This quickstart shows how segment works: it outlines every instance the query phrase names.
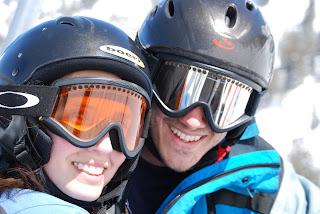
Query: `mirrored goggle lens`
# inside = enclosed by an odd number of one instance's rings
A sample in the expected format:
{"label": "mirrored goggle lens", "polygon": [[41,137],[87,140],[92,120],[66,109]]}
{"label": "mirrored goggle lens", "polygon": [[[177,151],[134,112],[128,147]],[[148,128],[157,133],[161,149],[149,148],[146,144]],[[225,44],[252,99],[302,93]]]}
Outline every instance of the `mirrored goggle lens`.
{"label": "mirrored goggle lens", "polygon": [[161,65],[158,70],[153,83],[155,92],[163,104],[172,111],[178,112],[187,108],[196,103],[206,103],[210,110],[212,123],[220,129],[232,126],[240,118],[245,115],[245,110],[253,89],[247,85],[238,81],[214,72],[214,70],[207,70],[197,67],[175,62],[164,61]]}
{"label": "mirrored goggle lens", "polygon": [[147,104],[146,100],[141,94],[123,87],[103,84],[78,84],[74,85],[61,87],[54,109],[51,116],[73,135],[83,140],[89,140],[95,137],[111,123],[117,123],[121,125],[128,150],[132,151],[138,146],[144,120]]}

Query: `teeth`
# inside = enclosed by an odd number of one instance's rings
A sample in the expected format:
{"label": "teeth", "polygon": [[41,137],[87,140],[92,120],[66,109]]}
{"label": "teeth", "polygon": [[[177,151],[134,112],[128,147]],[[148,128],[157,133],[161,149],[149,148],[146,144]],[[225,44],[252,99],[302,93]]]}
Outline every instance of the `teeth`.
{"label": "teeth", "polygon": [[75,167],[76,167],[80,170],[82,170],[89,174],[95,175],[99,175],[102,174],[102,173],[104,169],[103,167],[88,166],[87,164],[83,164],[75,162],[73,163]]}
{"label": "teeth", "polygon": [[195,136],[187,135],[184,133],[183,133],[175,128],[173,127],[171,127],[172,132],[176,135],[179,136],[180,139],[186,142],[192,141],[196,141],[200,140],[201,136]]}

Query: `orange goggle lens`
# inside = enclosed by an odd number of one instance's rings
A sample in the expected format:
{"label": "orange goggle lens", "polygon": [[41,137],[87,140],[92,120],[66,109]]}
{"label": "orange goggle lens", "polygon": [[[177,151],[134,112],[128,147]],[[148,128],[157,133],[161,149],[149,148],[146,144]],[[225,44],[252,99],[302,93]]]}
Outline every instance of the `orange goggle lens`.
{"label": "orange goggle lens", "polygon": [[66,128],[70,133],[79,138],[85,140],[89,140],[95,137],[111,123],[119,123],[122,127],[126,143],[128,150],[132,151],[138,146],[145,115],[147,103],[144,97],[138,93],[134,91],[118,86],[102,84],[78,84],[74,85],[61,87],[54,109],[51,116]]}

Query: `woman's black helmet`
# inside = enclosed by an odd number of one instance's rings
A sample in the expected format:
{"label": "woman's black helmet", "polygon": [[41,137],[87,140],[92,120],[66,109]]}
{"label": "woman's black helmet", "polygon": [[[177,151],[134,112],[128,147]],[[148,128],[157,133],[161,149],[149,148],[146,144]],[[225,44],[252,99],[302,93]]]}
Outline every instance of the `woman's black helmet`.
{"label": "woman's black helmet", "polygon": [[[27,165],[33,169],[37,169],[49,161],[52,142],[49,136],[39,123],[38,118],[42,116],[49,117],[54,106],[49,105],[58,93],[51,83],[67,74],[77,71],[87,70],[90,77],[90,70],[104,71],[115,74],[123,80],[132,83],[132,92],[141,88],[147,101],[151,99],[152,93],[152,86],[148,76],[148,67],[142,54],[134,41],[123,31],[109,23],[89,17],[61,17],[54,20],[48,21],[38,25],[19,36],[2,54],[0,58],[0,113],[1,117],[0,140],[1,147],[8,156],[9,161],[17,161]],[[121,191],[107,195],[116,188],[125,188],[122,184],[130,175],[136,164],[137,154],[131,159],[127,159],[104,191],[101,201],[121,197]],[[19,93],[30,89],[40,100],[40,105],[32,106],[28,96],[19,96]],[[148,127],[148,119],[150,103],[148,103],[144,125]],[[146,138],[148,128],[143,129],[141,138]],[[15,106],[24,106],[27,102],[30,108],[15,108]],[[10,90],[20,87],[19,92]]]}
{"label": "woman's black helmet", "polygon": [[139,50],[129,36],[118,28],[106,22],[96,19],[85,17],[61,17],[54,20],[45,22],[29,30],[20,36],[5,50],[0,59],[1,84],[26,84],[30,85],[37,84],[46,84],[60,78],[66,74],[81,70],[101,70],[115,73],[123,79],[135,83],[143,88],[151,95],[151,87],[148,81],[146,63]]}

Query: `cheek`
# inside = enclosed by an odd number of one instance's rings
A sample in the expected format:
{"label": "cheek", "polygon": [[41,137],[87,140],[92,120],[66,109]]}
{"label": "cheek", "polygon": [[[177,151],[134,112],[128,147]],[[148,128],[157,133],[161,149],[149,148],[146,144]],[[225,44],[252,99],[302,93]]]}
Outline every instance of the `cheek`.
{"label": "cheek", "polygon": [[216,146],[224,139],[227,134],[228,133],[216,133],[212,132],[213,134],[212,138],[208,141],[210,142],[206,144],[208,145],[208,150],[209,150]]}
{"label": "cheek", "polygon": [[161,131],[163,130],[164,120],[167,116],[157,107],[155,103],[153,103],[152,109],[152,113],[150,121],[151,133],[153,139],[158,139],[162,136]]}
{"label": "cheek", "polygon": [[68,161],[68,157],[73,154],[77,153],[79,149],[78,148],[73,146],[68,142],[64,139],[58,136],[51,134],[50,134],[53,143],[51,151],[50,156],[49,162],[44,166],[44,169],[50,180],[57,185],[62,182],[62,178],[58,172],[64,173],[69,170],[68,166],[69,168],[71,166],[71,162]]}
{"label": "cheek", "polygon": [[122,164],[125,160],[126,159],[125,155],[121,152],[120,152],[113,150],[112,154],[110,155],[110,159],[112,163],[114,170],[117,171],[117,170]]}
{"label": "cheek", "polygon": [[78,152],[79,148],[75,147],[66,140],[56,135],[52,134],[50,134],[53,143],[52,146],[51,152],[50,159],[57,157],[66,157],[77,152]]}
{"label": "cheek", "polygon": [[116,173],[121,165],[122,165],[126,158],[124,154],[121,152],[119,152],[114,150],[110,155],[111,168],[105,172],[104,186],[105,186],[109,183]]}

